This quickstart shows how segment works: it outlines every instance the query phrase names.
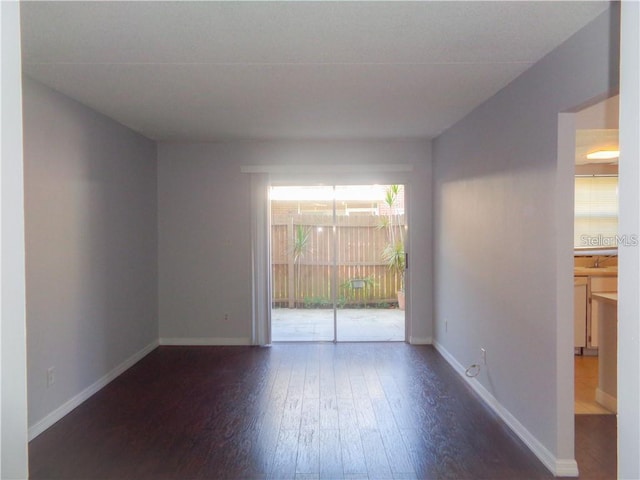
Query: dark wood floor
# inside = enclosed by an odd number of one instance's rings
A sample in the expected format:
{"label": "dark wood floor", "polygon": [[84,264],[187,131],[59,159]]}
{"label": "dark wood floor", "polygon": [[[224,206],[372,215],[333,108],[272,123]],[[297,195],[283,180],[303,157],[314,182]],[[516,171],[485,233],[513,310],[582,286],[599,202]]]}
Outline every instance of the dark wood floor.
{"label": "dark wood floor", "polygon": [[30,470],[32,479],[285,479],[289,478],[368,479],[545,479],[553,477],[518,438],[487,408],[431,346],[380,344],[326,344],[278,345],[271,348],[233,347],[160,347],[36,439],[30,443]]}
{"label": "dark wood floor", "polygon": [[575,450],[580,472],[580,478],[584,480],[604,480],[617,478],[617,418],[614,414],[601,415],[576,415],[575,425],[576,433]]}

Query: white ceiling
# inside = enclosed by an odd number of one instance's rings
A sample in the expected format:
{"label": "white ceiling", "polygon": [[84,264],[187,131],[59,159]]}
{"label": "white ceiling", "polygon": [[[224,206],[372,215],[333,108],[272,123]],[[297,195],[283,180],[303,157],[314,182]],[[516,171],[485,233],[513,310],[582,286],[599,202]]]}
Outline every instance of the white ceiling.
{"label": "white ceiling", "polygon": [[463,2],[457,1],[441,2],[196,2],[176,1],[172,2],[26,2],[22,4],[23,67],[26,74],[153,139],[169,141],[211,141],[229,139],[304,138],[372,138],[435,137],[495,93],[604,10],[608,2]]}
{"label": "white ceiling", "polygon": [[585,129],[576,131],[576,142],[575,165],[600,164],[618,164],[618,159],[604,160],[591,160],[587,158],[587,154],[601,150],[619,150],[619,133],[617,128],[615,129]]}
{"label": "white ceiling", "polygon": [[609,164],[619,164],[617,159],[606,161],[598,160],[594,161],[587,158],[587,154],[600,150],[619,150],[619,95],[615,95],[575,113],[576,141],[575,161],[576,165]]}

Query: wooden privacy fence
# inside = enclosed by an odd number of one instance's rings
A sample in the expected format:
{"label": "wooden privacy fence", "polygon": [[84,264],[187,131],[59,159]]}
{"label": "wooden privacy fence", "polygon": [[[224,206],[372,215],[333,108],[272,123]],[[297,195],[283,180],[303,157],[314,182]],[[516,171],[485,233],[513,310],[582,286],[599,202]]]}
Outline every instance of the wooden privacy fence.
{"label": "wooden privacy fence", "polygon": [[[332,274],[334,266],[334,250],[337,255],[335,260],[337,297],[338,306],[392,306],[397,304],[397,292],[402,286],[401,274],[388,268],[382,257],[382,252],[389,241],[387,228],[381,227],[381,217],[369,215],[365,216],[338,216],[334,230],[332,217],[310,214],[292,215],[277,214],[272,217],[272,301],[274,306],[294,308],[327,308],[332,306]],[[307,238],[303,248],[298,248],[300,254],[296,260],[294,244],[297,230],[304,232]],[[393,221],[404,230],[404,215],[397,215]]]}

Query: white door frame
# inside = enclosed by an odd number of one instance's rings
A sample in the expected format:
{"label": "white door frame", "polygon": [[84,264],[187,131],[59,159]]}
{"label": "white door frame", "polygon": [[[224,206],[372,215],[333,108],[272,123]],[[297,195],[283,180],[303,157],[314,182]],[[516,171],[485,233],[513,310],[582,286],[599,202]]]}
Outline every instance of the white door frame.
{"label": "white door frame", "polygon": [[[618,408],[618,478],[640,478],[640,414],[638,407],[640,400],[640,385],[638,372],[640,368],[640,302],[638,293],[640,289],[640,246],[630,244],[619,248],[618,290],[620,300],[618,306]],[[629,0],[621,2],[620,92],[619,133],[620,148],[619,173],[620,177],[619,186],[620,209],[619,216],[619,233],[637,239],[640,233],[640,141],[638,134],[640,127],[640,97],[639,93],[640,75],[640,6],[638,2]]]}
{"label": "white door frame", "polygon": [[[241,171],[252,175],[251,186],[252,226],[251,251],[252,273],[252,345],[271,346],[271,309],[270,232],[269,197],[268,193],[270,185],[294,184],[298,185],[313,184],[389,184],[396,183],[405,185],[405,198],[409,198],[411,165],[403,164],[378,164],[365,167],[361,165],[329,165],[307,166],[273,165],[242,166]],[[407,301],[405,313],[405,341],[411,338],[411,302]],[[406,299],[411,299],[411,269],[408,267],[405,278]],[[405,249],[410,259],[411,228],[409,228]],[[411,226],[411,202],[407,202],[406,212],[407,222]]]}

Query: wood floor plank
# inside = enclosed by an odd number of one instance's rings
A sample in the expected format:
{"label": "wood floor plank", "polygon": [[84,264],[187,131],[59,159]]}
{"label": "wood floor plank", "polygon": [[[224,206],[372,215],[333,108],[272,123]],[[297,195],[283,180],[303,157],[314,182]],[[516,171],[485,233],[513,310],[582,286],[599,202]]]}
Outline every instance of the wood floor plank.
{"label": "wood floor plank", "polygon": [[357,424],[360,429],[377,429],[378,425],[370,397],[354,397],[354,406],[357,418]]}
{"label": "wood floor plank", "polygon": [[[375,478],[414,479],[549,479],[554,478],[525,446],[489,409],[431,346],[372,344],[287,344],[265,349],[246,347],[160,347],[29,443],[30,478],[38,480],[112,480],[306,479],[370,479]],[[577,416],[576,421],[576,455],[582,479],[614,479],[616,475],[615,441],[616,431],[615,416]]]}
{"label": "wood floor plank", "polygon": [[296,469],[298,449],[299,433],[299,429],[281,429],[279,435],[272,466],[268,478],[278,480],[294,479],[296,475]]}
{"label": "wood floor plank", "polygon": [[369,397],[372,398],[384,397],[385,395],[383,387],[376,370],[372,368],[368,373],[364,375],[365,380],[368,394]]}
{"label": "wood floor plank", "polygon": [[351,383],[349,378],[348,369],[346,362],[342,360],[336,361],[334,369],[334,377],[336,396],[342,398],[349,397],[353,396],[351,388]]}
{"label": "wood floor plank", "polygon": [[320,426],[320,398],[306,397],[302,399],[302,405],[300,417],[300,429],[308,429],[319,430]]}
{"label": "wood floor plank", "polygon": [[305,376],[303,392],[303,397],[309,397],[316,398],[320,396],[320,365],[317,358],[309,359],[306,365],[305,372]]}
{"label": "wood floor plank", "polygon": [[357,414],[355,406],[354,399],[349,397],[345,398],[341,397],[342,398],[338,398],[338,418],[340,430],[354,430],[358,428],[358,423]]}
{"label": "wood floor plank", "polygon": [[365,379],[363,375],[350,375],[349,380],[350,380],[352,395],[355,397],[368,397],[369,395]]}
{"label": "wood floor plank", "polygon": [[282,419],[281,428],[287,430],[297,430],[300,428],[303,399],[301,394],[293,394],[286,397],[284,405],[284,410],[282,414]]}
{"label": "wood floor plank", "polygon": [[357,428],[340,428],[340,434],[341,454],[343,465],[343,469],[345,476],[350,475],[367,475],[367,466],[360,433]]}
{"label": "wood floor plank", "polygon": [[321,429],[335,430],[339,429],[339,424],[338,401],[337,397],[326,397],[324,396],[320,398],[319,405],[319,423]]}
{"label": "wood floor plank", "polygon": [[376,420],[379,429],[398,429],[393,413],[386,397],[375,397],[371,399],[371,404]]}
{"label": "wood floor plank", "polygon": [[298,444],[298,450],[296,468],[296,474],[308,474],[319,475],[320,463],[320,437],[318,428],[306,427],[300,429]]}
{"label": "wood floor plank", "polygon": [[278,408],[276,404],[270,403],[263,414],[259,426],[259,431],[256,441],[252,444],[252,448],[247,458],[253,458],[251,473],[267,475],[271,469],[279,435],[282,418],[281,412],[283,408]]}
{"label": "wood floor plank", "polygon": [[321,429],[320,434],[319,465],[319,476],[321,479],[336,480],[342,479],[344,475],[341,446],[340,441],[340,433],[338,429]]}
{"label": "wood floor plank", "polygon": [[380,429],[380,433],[389,464],[391,470],[394,476],[405,474],[409,476],[416,475],[410,456],[400,432],[395,426],[386,426]]}
{"label": "wood floor plank", "polygon": [[392,478],[391,469],[389,465],[385,448],[379,431],[374,429],[360,429],[361,440],[368,472],[369,478],[376,478],[385,479]]}
{"label": "wood floor plank", "polygon": [[320,372],[319,383],[319,393],[321,397],[336,397],[337,395],[336,385],[333,364],[327,366],[321,366]]}
{"label": "wood floor plank", "polygon": [[617,468],[617,436],[616,415],[576,415],[575,420],[576,442],[576,458],[580,471],[580,478],[585,480],[608,479],[612,480],[616,478]]}

